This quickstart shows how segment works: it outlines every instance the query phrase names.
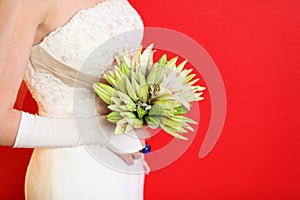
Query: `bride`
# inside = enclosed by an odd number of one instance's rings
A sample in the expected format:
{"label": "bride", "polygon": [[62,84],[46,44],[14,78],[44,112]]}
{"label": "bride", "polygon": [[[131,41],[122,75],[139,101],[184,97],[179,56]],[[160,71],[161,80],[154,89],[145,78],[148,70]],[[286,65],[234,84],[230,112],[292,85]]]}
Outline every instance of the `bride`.
{"label": "bride", "polygon": [[[88,79],[77,77],[76,74],[80,73],[87,77],[100,77],[110,63],[102,61],[111,57],[121,49],[138,47],[141,42],[143,24],[138,14],[126,0],[55,0],[41,1],[37,0],[17,1],[1,0],[0,5],[0,23],[1,29],[0,40],[0,145],[18,148],[35,148],[27,171],[25,187],[26,199],[102,199],[128,200],[143,199],[143,188],[144,176],[147,166],[139,151],[144,145],[144,141],[139,139],[141,135],[147,135],[144,130],[136,130],[127,135],[113,135],[114,126],[105,120],[105,108],[92,96]],[[20,85],[23,78],[39,107],[39,115],[33,115],[13,108]],[[102,68],[96,68],[85,64],[92,53],[99,48],[102,53],[99,57]],[[133,37],[125,34],[134,31]],[[118,42],[112,41],[120,35]],[[80,91],[79,95],[75,95],[76,91]]]}

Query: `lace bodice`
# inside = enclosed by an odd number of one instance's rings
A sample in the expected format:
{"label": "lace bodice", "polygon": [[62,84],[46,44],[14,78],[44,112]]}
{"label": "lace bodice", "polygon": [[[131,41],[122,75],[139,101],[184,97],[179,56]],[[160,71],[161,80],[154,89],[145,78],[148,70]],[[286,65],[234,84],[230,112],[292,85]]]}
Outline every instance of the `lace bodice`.
{"label": "lace bodice", "polygon": [[[53,61],[61,63],[70,67],[75,70],[79,70],[94,76],[100,76],[108,66],[114,54],[123,49],[129,47],[138,47],[141,41],[143,24],[137,13],[126,0],[106,0],[94,6],[87,9],[81,9],[63,26],[58,28],[47,36],[37,46],[46,52],[52,57]],[[61,78],[49,73],[39,70],[37,66],[30,60],[28,64],[24,79],[28,87],[38,104],[40,115],[58,117],[68,117],[74,115],[74,86],[66,84]],[[92,97],[91,90],[83,87],[84,88],[76,88],[76,100],[80,100],[89,104],[93,101]],[[103,48],[97,56],[98,61],[92,61],[92,64],[86,66],[87,60],[94,51]],[[125,32],[139,30],[132,34],[126,35]],[[51,59],[47,64],[52,65]]]}

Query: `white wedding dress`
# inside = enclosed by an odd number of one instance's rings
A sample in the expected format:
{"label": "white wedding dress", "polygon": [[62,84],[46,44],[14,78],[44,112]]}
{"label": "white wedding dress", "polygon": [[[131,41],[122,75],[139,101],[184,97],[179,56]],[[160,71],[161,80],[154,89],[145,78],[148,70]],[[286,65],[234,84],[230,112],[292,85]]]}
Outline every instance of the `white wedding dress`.
{"label": "white wedding dress", "polygon": [[[32,52],[25,75],[24,79],[28,87],[38,104],[39,114],[43,116],[68,118],[80,115],[80,111],[75,113],[74,100],[86,102],[86,106],[94,100],[90,90],[70,84],[68,74],[60,70],[60,66],[66,67],[67,71],[81,71],[90,75],[98,77],[105,71],[109,63],[108,58],[122,49],[140,45],[143,34],[143,24],[138,14],[126,0],[106,0],[89,8],[80,10],[63,26],[50,33],[41,43],[33,47]],[[143,189],[145,165],[143,158],[135,160],[133,166],[127,166],[116,154],[104,147],[90,145],[88,149],[86,146],[63,148],[40,148],[34,150],[27,172],[25,186],[26,200],[44,200],[51,199],[72,200],[81,199],[91,200],[95,199],[106,200],[110,199],[117,200],[134,200],[143,199]],[[86,65],[88,59],[96,49],[100,49],[99,59],[100,65],[94,60],[91,65]],[[116,166],[108,164],[111,160],[125,170],[118,170]],[[134,30],[133,36],[124,35],[120,37],[116,36]],[[75,87],[80,91],[74,99],[74,93]],[[98,155],[104,156],[104,161],[100,159]],[[47,69],[39,66],[41,62]],[[46,67],[53,67],[54,72]],[[106,162],[106,158],[110,160]]]}

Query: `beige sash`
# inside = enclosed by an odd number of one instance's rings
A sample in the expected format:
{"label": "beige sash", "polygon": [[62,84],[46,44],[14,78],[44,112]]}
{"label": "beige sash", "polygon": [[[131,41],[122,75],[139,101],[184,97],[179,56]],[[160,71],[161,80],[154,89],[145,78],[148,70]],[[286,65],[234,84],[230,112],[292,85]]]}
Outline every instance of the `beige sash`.
{"label": "beige sash", "polygon": [[51,74],[58,78],[64,83],[70,86],[71,87],[80,87],[91,88],[93,83],[98,82],[99,82],[99,78],[79,71],[58,61],[54,58],[51,55],[38,45],[37,45],[32,48],[30,61],[31,61],[33,69],[37,72],[46,73]]}

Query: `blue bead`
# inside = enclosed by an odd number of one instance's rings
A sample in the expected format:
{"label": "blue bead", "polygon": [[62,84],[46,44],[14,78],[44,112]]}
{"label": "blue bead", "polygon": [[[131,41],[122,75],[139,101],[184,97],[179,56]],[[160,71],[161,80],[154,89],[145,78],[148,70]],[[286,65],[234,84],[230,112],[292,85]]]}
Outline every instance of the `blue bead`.
{"label": "blue bead", "polygon": [[142,153],[147,154],[151,152],[151,146],[148,144],[146,144],[144,148],[141,150],[139,151]]}

